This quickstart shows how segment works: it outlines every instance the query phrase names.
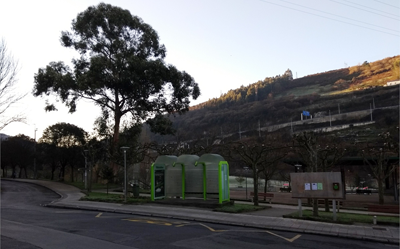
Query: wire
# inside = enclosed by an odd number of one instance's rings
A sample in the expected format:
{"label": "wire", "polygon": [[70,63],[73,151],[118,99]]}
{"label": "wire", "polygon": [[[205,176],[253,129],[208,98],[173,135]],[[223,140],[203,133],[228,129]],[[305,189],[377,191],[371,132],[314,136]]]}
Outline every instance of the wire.
{"label": "wire", "polygon": [[399,7],[388,4],[377,0],[373,0],[382,4],[384,4],[395,8],[400,9]]}
{"label": "wire", "polygon": [[391,17],[387,16],[377,13],[363,9],[350,5],[344,3],[338,2],[334,0],[330,0],[330,1],[340,4],[348,6],[354,8],[365,11],[371,13],[382,16],[388,18],[393,19],[399,21],[400,21],[400,19],[398,19]]}
{"label": "wire", "polygon": [[398,15],[396,14],[394,14],[387,12],[379,10],[363,5],[357,3],[353,3],[353,2],[347,0],[347,2],[349,2],[355,5],[358,5],[363,7],[366,8],[381,12],[387,14],[392,15],[398,17]]}
{"label": "wire", "polygon": [[259,1],[270,4],[285,8],[312,15],[327,19],[347,24],[354,26],[360,27],[365,29],[369,29],[375,31],[387,34],[394,36],[400,37],[400,35],[395,34],[379,30],[355,24],[339,20],[324,16],[312,13],[294,8],[270,2],[269,2],[265,0],[259,0]]}
{"label": "wire", "polygon": [[339,17],[350,20],[362,23],[373,26],[397,32],[399,32],[399,30],[398,30],[387,28],[380,26],[372,24],[366,22],[360,21],[350,18],[349,18],[342,16],[338,15],[323,11],[315,9],[308,7],[293,3],[284,0],[280,0],[282,1],[291,4],[299,6],[305,8],[320,12],[331,15]]}

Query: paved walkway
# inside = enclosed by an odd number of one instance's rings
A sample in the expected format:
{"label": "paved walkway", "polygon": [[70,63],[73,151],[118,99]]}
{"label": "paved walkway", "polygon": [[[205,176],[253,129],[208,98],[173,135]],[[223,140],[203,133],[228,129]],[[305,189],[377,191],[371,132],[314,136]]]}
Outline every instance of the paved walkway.
{"label": "paved walkway", "polygon": [[[78,209],[105,212],[110,212],[167,218],[173,218],[185,220],[242,226],[256,228],[274,230],[289,231],[297,233],[304,233],[339,237],[395,244],[399,245],[399,227],[375,225],[345,225],[310,221],[277,217],[272,217],[268,215],[268,210],[261,212],[260,211],[244,214],[232,214],[216,212],[211,210],[185,207],[150,204],[136,205],[82,201],[78,201],[84,195],[79,189],[72,186],[57,182],[23,179],[19,179],[15,181],[21,181],[28,182],[44,186],[58,193],[62,197],[46,206],[52,207]],[[288,205],[272,204],[267,204],[273,209],[285,209],[289,212],[294,211],[297,207]],[[359,213],[367,213],[353,210],[352,212]],[[342,210],[340,212],[351,212],[346,210]],[[381,215],[379,212],[375,214]],[[373,215],[374,213],[367,214]]]}

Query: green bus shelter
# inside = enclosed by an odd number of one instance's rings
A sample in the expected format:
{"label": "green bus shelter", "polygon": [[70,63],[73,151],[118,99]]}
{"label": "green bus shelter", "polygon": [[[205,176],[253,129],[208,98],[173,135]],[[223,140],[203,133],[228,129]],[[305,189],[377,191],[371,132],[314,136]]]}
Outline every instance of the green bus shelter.
{"label": "green bus shelter", "polygon": [[[195,166],[196,161],[200,158],[196,155],[182,155],[177,158],[177,160],[173,165],[174,168],[178,168],[175,170],[180,170],[181,172],[181,195],[182,199],[185,199],[185,195],[186,191],[190,194],[193,194],[196,190],[196,186],[199,186],[198,181],[202,182],[201,179],[202,174],[196,174],[197,169]],[[176,189],[174,187],[171,191],[171,192]],[[174,182],[179,183],[179,180]]]}
{"label": "green bus shelter", "polygon": [[223,157],[217,154],[205,154],[200,157],[196,163],[196,166],[201,165],[203,166],[203,197],[205,201],[207,198],[207,193],[212,193],[210,194],[218,193],[219,204],[225,201],[230,201],[229,182],[229,165],[227,161],[225,161]]}
{"label": "green bus shelter", "polygon": [[165,171],[168,167],[173,165],[177,160],[177,156],[162,155],[164,156],[159,156],[156,160],[151,166],[151,200],[153,201],[156,199],[161,199],[165,198],[166,194],[166,182]]}
{"label": "green bus shelter", "polygon": [[178,157],[164,155],[158,157],[151,167],[151,200],[162,199],[167,197],[180,196],[184,199],[187,197],[203,197],[205,201],[209,197],[217,197],[220,203],[226,201],[230,201],[229,182],[229,164],[223,157],[217,154],[205,154],[200,157],[196,155],[182,155]]}

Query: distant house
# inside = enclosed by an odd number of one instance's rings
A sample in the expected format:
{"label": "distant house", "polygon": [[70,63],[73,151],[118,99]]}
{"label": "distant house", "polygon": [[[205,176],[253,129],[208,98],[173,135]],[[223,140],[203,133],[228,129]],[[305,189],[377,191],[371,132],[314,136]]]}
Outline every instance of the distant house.
{"label": "distant house", "polygon": [[389,81],[386,83],[386,87],[387,86],[399,85],[400,84],[400,80],[395,80],[397,81]]}

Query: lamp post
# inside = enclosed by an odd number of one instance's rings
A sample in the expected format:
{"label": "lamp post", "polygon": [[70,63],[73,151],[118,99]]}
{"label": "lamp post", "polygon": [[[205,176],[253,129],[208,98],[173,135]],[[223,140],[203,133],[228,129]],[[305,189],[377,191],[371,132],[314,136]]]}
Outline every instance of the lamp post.
{"label": "lamp post", "polygon": [[[299,213],[299,217],[302,217],[302,203],[300,198],[298,198],[298,205]],[[299,173],[302,166],[303,165],[297,164],[293,165],[296,167],[296,172],[297,172]]]}
{"label": "lamp post", "polygon": [[84,150],[85,164],[85,172],[84,170],[85,181],[84,179],[85,190],[87,190],[87,186],[88,186],[87,182],[88,182],[87,165],[87,158],[88,150]]}
{"label": "lamp post", "polygon": [[243,167],[245,171],[246,177],[246,200],[248,200],[248,196],[247,185],[247,177],[248,167]]}
{"label": "lamp post", "polygon": [[121,147],[122,151],[123,149],[124,155],[124,201],[127,202],[127,175],[126,158],[126,151],[127,149],[128,151],[129,147]]}
{"label": "lamp post", "polygon": [[37,128],[35,128],[34,133],[34,179],[38,178],[37,177],[37,173],[36,160],[36,134]]}
{"label": "lamp post", "polygon": [[296,167],[296,172],[300,172],[300,170],[302,166],[303,165],[297,164],[293,165]]}

